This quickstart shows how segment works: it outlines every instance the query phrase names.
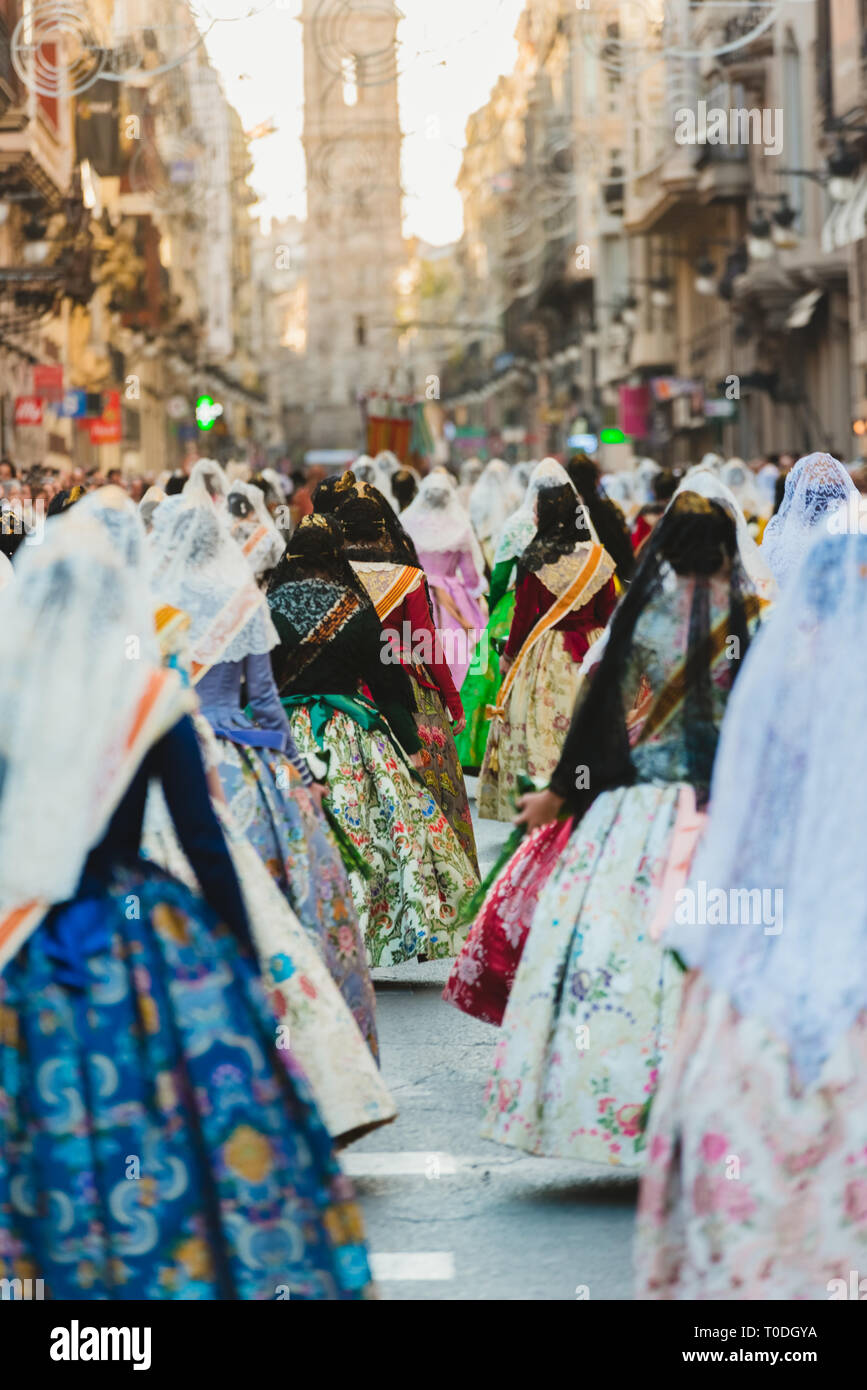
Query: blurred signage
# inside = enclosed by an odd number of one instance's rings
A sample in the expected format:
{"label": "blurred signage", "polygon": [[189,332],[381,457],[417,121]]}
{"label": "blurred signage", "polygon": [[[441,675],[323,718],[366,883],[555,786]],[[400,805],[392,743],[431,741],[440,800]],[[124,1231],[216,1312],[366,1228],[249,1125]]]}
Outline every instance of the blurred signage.
{"label": "blurred signage", "polygon": [[599,442],[599,438],[594,433],[576,433],[569,436],[567,442],[569,448],[582,451],[586,453],[592,453],[596,452]]}
{"label": "blurred signage", "polygon": [[724,398],[710,399],[704,401],[704,416],[709,419],[730,419],[735,417],[737,412],[737,405],[736,401]]}
{"label": "blurred signage", "polygon": [[[619,412],[618,425],[624,435],[646,437],[648,430],[648,417],[650,405],[650,391],[646,383],[638,386],[621,386],[619,390]],[[602,442],[623,442],[621,440],[606,441]]]}
{"label": "blurred signage", "polygon": [[119,390],[112,390],[104,393],[103,409],[101,417],[89,420],[90,441],[96,445],[120,443],[122,438],[122,422]]}
{"label": "blurred signage", "polygon": [[692,394],[701,389],[701,383],[694,380],[676,377],[659,377],[651,380],[650,384],[655,400],[659,402],[668,401],[683,396]]}
{"label": "blurred signage", "polygon": [[42,425],[44,410],[43,400],[37,396],[22,396],[15,399],[14,420],[15,426],[21,426],[25,427]]}
{"label": "blurred signage", "polygon": [[604,444],[618,444],[627,442],[627,436],[625,432],[618,428],[603,428],[600,432],[599,437],[599,441]]}
{"label": "blurred signage", "polygon": [[63,418],[79,419],[85,416],[87,412],[87,393],[83,389],[65,391],[60,407],[59,413]]}
{"label": "blurred signage", "polygon": [[223,414],[224,408],[222,404],[215,401],[210,395],[203,395],[197,400],[195,414],[199,429],[205,432],[210,431],[215,425],[217,421]]}
{"label": "blurred signage", "polygon": [[59,402],[63,400],[64,382],[64,374],[62,365],[36,365],[33,369],[33,385],[34,393],[40,396],[47,402]]}

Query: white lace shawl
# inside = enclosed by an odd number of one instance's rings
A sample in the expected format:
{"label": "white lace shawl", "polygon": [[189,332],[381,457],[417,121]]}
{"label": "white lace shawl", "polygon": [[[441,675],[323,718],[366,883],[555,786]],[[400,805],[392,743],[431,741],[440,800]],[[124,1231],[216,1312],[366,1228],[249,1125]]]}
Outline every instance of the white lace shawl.
{"label": "white lace shawl", "polygon": [[799,459],[786,478],[784,498],[779,511],[768,523],[763,537],[762,554],[781,587],[792,577],[814,538],[814,529],[832,514],[840,504],[847,504],[850,498],[858,498],[857,489],[843,464],[826,453],[816,452]]}
{"label": "white lace shawl", "polygon": [[[726,712],[713,776],[710,821],[688,885],[699,903],[701,891],[723,890],[724,920],[707,910],[704,923],[686,923],[687,902],[665,940],[730,998],[740,1014],[757,1018],[788,1045],[799,1077],[808,1084],[816,1083],[838,1040],[867,1005],[867,859],[862,841],[867,802],[867,536],[830,536],[821,529],[747,656]],[[733,924],[744,917],[745,893],[753,893],[752,925]]]}

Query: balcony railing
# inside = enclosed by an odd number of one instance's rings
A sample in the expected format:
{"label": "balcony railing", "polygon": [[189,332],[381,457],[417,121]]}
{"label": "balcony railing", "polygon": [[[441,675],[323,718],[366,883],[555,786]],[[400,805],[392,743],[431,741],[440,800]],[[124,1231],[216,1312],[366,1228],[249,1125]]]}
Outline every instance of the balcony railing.
{"label": "balcony railing", "polygon": [[0,13],[0,118],[12,106],[16,105],[21,100],[21,84],[12,62],[11,51],[11,33],[6,19]]}

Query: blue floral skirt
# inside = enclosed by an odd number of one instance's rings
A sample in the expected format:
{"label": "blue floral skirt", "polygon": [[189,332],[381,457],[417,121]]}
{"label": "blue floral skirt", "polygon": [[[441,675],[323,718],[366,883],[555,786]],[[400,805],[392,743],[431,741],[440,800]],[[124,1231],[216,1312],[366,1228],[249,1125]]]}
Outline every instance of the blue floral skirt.
{"label": "blue floral skirt", "polygon": [[375,995],[350,883],[334,838],[296,770],[275,752],[237,745],[221,737],[218,741],[221,758],[218,771],[235,825],[246,835],[291,906],[325,964],[372,1051],[378,1060]]}
{"label": "blue floral skirt", "polygon": [[[54,910],[0,976],[0,1278],[43,1280],[46,1299],[300,1300],[360,1298],[368,1291],[370,1277],[361,1222],[303,1078],[296,1074],[262,998],[254,968],[200,900],[150,864],[122,870],[104,897]],[[59,942],[86,910],[85,954],[73,969]]]}

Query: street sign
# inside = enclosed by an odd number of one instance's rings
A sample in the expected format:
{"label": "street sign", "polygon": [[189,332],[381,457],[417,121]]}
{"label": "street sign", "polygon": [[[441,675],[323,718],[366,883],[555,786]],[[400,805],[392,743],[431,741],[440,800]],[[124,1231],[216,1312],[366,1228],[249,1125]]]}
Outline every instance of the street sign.
{"label": "street sign", "polygon": [[210,431],[223,413],[224,409],[223,405],[208,395],[203,395],[197,400],[195,413],[199,429],[205,432]]}
{"label": "street sign", "polygon": [[64,418],[79,419],[85,416],[87,412],[87,391],[77,389],[65,391],[58,414]]}
{"label": "street sign", "polygon": [[35,394],[41,397],[47,402],[59,402],[63,399],[64,379],[63,365],[35,365],[33,369],[33,389]]}
{"label": "street sign", "polygon": [[40,426],[43,422],[44,407],[42,398],[36,396],[22,396],[15,399],[14,422],[16,426]]}

